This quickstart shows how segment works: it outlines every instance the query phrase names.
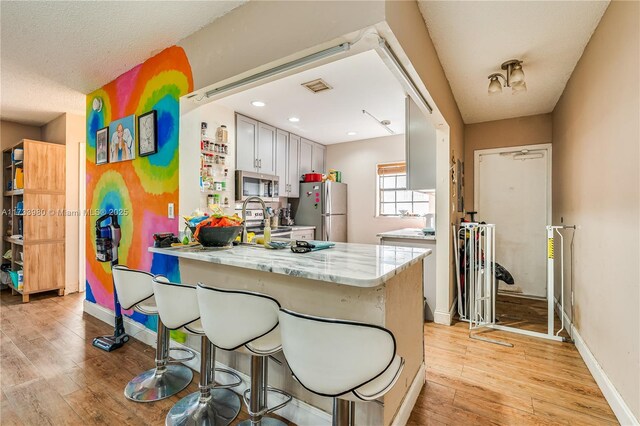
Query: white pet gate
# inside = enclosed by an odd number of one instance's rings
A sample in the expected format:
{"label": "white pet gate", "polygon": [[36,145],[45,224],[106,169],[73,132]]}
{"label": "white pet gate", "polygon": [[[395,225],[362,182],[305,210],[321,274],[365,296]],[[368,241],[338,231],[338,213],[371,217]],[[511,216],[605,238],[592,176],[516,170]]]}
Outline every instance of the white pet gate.
{"label": "white pet gate", "polygon": [[[571,229],[575,230],[575,226],[547,226],[547,291],[548,317],[547,332],[543,333],[496,324],[496,316],[495,307],[498,284],[495,275],[495,237],[496,227],[492,224],[469,223],[463,222],[458,230],[453,226],[455,258],[456,262],[457,300],[458,313],[461,320],[469,322],[470,337],[476,339],[506,346],[513,346],[508,343],[483,337],[473,332],[483,328],[487,328],[511,332],[558,341],[571,341],[559,335],[565,328],[564,317],[564,238],[560,230]],[[562,326],[558,332],[554,333],[555,285],[555,241],[556,235],[560,241],[560,252],[561,283],[560,298],[557,302],[561,319]]]}

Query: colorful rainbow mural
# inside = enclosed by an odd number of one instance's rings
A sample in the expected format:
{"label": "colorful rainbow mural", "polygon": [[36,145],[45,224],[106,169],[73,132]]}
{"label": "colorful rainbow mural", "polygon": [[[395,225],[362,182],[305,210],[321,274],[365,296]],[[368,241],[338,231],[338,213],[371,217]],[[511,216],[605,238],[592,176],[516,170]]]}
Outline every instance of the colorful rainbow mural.
{"label": "colorful rainbow mural", "polygon": [[[179,98],[193,90],[193,80],[190,65],[183,49],[174,45],[142,63],[101,88],[87,95],[87,163],[87,211],[127,210],[128,214],[119,217],[122,234],[122,239],[119,252],[120,263],[133,268],[167,276],[171,281],[180,281],[178,262],[175,258],[148,253],[147,249],[153,242],[152,233],[164,231],[178,233],[179,220],[167,218],[167,205],[172,202],[178,212],[179,190]],[[103,165],[95,165],[96,131],[109,125],[111,121],[133,114],[138,116],[151,110],[157,110],[158,138],[158,153],[144,157],[136,156],[135,160]],[[109,263],[102,263],[95,260],[95,221],[98,216],[88,216],[87,225],[86,264],[86,299],[113,310],[113,286]],[[155,316],[147,316],[127,310],[126,315],[154,330],[158,327]],[[99,96],[103,102],[101,112],[92,110],[93,99]]]}

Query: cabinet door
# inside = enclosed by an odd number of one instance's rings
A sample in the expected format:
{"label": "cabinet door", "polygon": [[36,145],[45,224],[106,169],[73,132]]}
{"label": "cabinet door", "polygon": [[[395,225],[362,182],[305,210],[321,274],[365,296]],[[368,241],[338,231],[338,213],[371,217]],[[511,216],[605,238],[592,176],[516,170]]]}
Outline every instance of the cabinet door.
{"label": "cabinet door", "polygon": [[288,196],[287,173],[287,165],[289,154],[288,155],[289,137],[289,133],[281,130],[277,128],[276,137],[276,174],[279,178],[279,196]]}
{"label": "cabinet door", "polygon": [[435,190],[436,184],[436,144],[437,136],[435,128],[416,104],[410,97],[406,97],[406,121],[405,125],[406,151],[407,190]]}
{"label": "cabinet door", "polygon": [[297,240],[313,240],[315,235],[315,231],[312,229],[308,230],[297,230],[292,232],[292,239]]}
{"label": "cabinet door", "polygon": [[313,170],[317,173],[325,173],[325,148],[323,145],[315,144],[314,143],[312,151],[312,166]]}
{"label": "cabinet door", "polygon": [[287,171],[288,197],[299,198],[299,183],[300,179],[299,162],[300,141],[300,137],[290,133],[289,141]]}
{"label": "cabinet door", "polygon": [[256,151],[258,128],[258,121],[236,114],[236,169],[244,171],[257,171],[256,162]]}
{"label": "cabinet door", "polygon": [[276,148],[276,128],[272,126],[262,123],[258,123],[258,136],[257,151],[258,169],[260,173],[275,175],[276,173],[276,162],[275,158]]}
{"label": "cabinet door", "polygon": [[313,142],[303,138],[301,138],[300,143],[299,166],[299,171],[300,175],[304,174],[309,173],[313,170],[312,161]]}

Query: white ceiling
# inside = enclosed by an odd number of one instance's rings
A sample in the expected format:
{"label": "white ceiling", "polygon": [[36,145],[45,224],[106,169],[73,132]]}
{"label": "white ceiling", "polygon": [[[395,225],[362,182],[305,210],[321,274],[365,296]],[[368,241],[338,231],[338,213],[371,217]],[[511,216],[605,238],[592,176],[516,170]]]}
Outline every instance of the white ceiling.
{"label": "white ceiling", "polygon": [[122,2],[100,1],[1,1],[0,6],[0,20],[1,56],[0,79],[1,87],[0,118],[29,124],[42,125],[64,112],[85,114],[85,95],[147,59],[156,51],[172,45],[247,1],[128,1]]}
{"label": "white ceiling", "polygon": [[[404,134],[404,104],[405,92],[398,81],[375,51],[370,50],[237,93],[216,102],[233,110],[322,144],[332,144],[391,135],[390,133],[368,116],[362,113],[363,108],[380,120],[391,120],[390,128],[397,134]],[[327,82],[334,89],[314,94],[300,84],[319,78]],[[255,107],[250,103],[257,100],[265,102],[265,107]],[[300,118],[300,123],[289,123],[288,118],[293,116]],[[347,135],[348,132],[356,132],[356,135]]]}
{"label": "white ceiling", "polygon": [[[471,123],[552,112],[576,64],[608,5],[608,1],[430,1],[420,0],[419,5],[465,123]],[[510,58],[524,60],[523,66],[528,92],[512,96],[511,89],[503,88],[501,95],[487,96],[488,75],[494,72],[502,72],[499,65]]]}

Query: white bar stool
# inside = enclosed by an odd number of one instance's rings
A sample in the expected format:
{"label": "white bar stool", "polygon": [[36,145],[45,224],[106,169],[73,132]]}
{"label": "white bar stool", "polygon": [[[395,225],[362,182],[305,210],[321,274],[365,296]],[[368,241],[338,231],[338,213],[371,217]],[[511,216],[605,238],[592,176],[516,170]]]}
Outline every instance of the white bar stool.
{"label": "white bar stool", "polygon": [[[132,379],[125,387],[124,394],[128,399],[138,402],[149,402],[161,400],[176,394],[188,386],[194,376],[192,370],[185,366],[179,364],[169,356],[169,332],[158,317],[156,354],[155,359],[156,367],[146,371]],[[114,284],[122,309],[133,309],[140,313],[148,315],[157,315],[158,311],[154,297],[152,283],[153,275],[148,272],[130,269],[123,265],[115,265],[112,270]],[[184,358],[178,361],[193,359],[193,354],[189,357]]]}
{"label": "white bar stool", "polygon": [[[227,350],[251,354],[251,387],[244,392],[243,397],[250,419],[239,423],[243,426],[282,426],[286,424],[279,420],[265,415],[282,408],[291,401],[292,397],[284,391],[268,386],[268,357],[280,351],[281,347],[278,319],[278,311],[280,306],[276,300],[268,296],[246,291],[226,290],[198,285],[197,291],[203,329],[215,346]],[[267,401],[268,392],[275,392],[285,397],[285,401],[269,409]]]}
{"label": "white bar stool", "polygon": [[324,318],[307,315],[281,309],[279,315],[284,355],[297,381],[309,391],[319,395],[333,398],[333,426],[354,425],[354,401],[371,401],[381,397],[391,389],[398,379],[404,367],[404,359],[396,354],[396,345],[394,335],[388,330],[379,326],[349,321]]}
{"label": "white bar stool", "polygon": [[[197,426],[225,426],[231,423],[237,416],[240,410],[240,397],[228,388],[239,386],[242,382],[241,378],[235,373],[229,370],[215,368],[215,356],[216,348],[204,333],[202,328],[196,290],[195,286],[169,282],[165,277],[157,276],[153,281],[153,288],[160,317],[168,328],[172,330],[182,329],[193,334],[201,335],[201,360],[199,390],[183,398],[172,407],[167,415],[165,422],[166,426],[190,425]],[[226,385],[215,385],[215,371],[231,374],[237,382]]]}

